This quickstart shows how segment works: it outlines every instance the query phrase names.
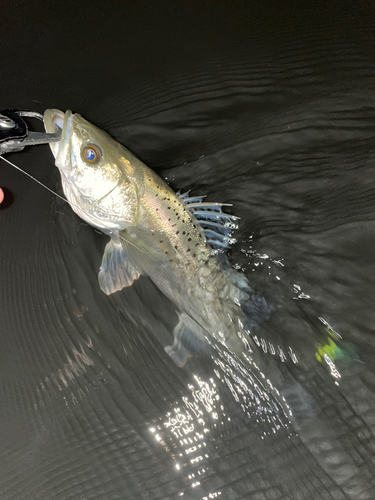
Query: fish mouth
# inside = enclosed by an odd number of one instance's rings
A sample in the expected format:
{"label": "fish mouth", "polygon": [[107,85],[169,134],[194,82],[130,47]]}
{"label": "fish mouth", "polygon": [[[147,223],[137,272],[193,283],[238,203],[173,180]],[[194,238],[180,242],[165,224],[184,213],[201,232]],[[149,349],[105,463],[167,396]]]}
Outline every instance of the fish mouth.
{"label": "fish mouth", "polygon": [[65,113],[56,109],[47,109],[44,113],[44,125],[47,133],[56,133],[55,125],[62,129],[62,132],[60,141],[50,143],[50,147],[56,161],[56,166],[61,167],[65,166],[65,160],[69,143],[70,135],[71,135],[73,115],[72,111],[68,110]]}

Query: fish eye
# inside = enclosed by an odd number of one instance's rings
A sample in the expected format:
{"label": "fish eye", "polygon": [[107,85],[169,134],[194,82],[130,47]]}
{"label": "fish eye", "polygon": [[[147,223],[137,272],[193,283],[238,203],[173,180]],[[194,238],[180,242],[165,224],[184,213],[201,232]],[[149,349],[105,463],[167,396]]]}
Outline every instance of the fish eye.
{"label": "fish eye", "polygon": [[98,146],[94,144],[88,144],[82,149],[81,156],[84,161],[91,164],[95,164],[99,162],[101,160],[102,156],[102,152],[99,146]]}

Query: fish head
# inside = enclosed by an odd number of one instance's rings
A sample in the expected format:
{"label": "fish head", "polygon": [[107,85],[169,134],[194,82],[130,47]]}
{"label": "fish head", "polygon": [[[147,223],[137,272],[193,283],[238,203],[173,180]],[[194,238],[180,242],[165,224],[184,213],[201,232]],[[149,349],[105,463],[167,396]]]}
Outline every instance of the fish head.
{"label": "fish head", "polygon": [[44,121],[46,132],[51,133],[55,132],[54,125],[58,125],[62,130],[61,141],[50,143],[50,147],[55,159],[55,163],[60,172],[64,194],[72,208],[80,217],[91,225],[106,232],[110,230],[122,230],[131,225],[136,224],[139,204],[139,184],[134,163],[137,159],[123,146],[106,133],[86,120],[79,114],[68,111],[64,112],[54,109],[47,109],[44,114]]}

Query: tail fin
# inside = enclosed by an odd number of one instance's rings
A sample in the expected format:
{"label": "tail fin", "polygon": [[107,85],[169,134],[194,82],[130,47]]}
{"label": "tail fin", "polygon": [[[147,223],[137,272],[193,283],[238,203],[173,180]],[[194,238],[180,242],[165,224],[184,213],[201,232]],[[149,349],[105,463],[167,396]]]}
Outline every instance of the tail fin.
{"label": "tail fin", "polygon": [[266,300],[260,293],[256,292],[250,288],[247,292],[248,297],[241,305],[242,309],[247,317],[247,322],[246,326],[251,329],[256,326],[268,320],[273,312],[280,307],[266,301]]}
{"label": "tail fin", "polygon": [[266,301],[262,294],[253,290],[250,285],[246,276],[242,273],[237,271],[232,267],[226,254],[223,253],[218,255],[218,259],[223,271],[234,285],[243,293],[243,298],[241,301],[241,307],[247,318],[247,323],[244,325],[246,329],[251,329],[260,324],[268,320],[273,312],[280,307]]}

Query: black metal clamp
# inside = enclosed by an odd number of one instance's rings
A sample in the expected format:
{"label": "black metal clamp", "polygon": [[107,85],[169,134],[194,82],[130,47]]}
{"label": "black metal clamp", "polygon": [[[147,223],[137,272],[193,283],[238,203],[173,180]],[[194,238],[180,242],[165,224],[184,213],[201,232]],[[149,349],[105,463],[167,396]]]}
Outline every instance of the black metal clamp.
{"label": "black metal clamp", "polygon": [[8,109],[0,111],[0,155],[7,153],[19,151],[23,150],[25,146],[50,143],[51,142],[56,142],[60,140],[62,131],[55,123],[54,126],[56,132],[52,134],[49,133],[29,131],[27,124],[22,117],[36,118],[37,119],[43,121],[43,115],[39,113],[23,110]]}

